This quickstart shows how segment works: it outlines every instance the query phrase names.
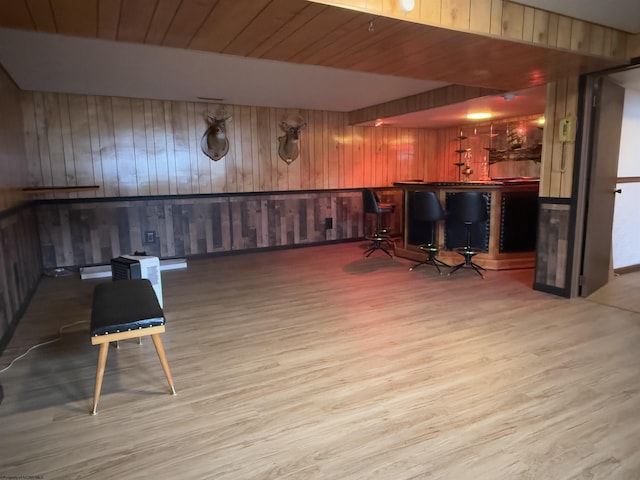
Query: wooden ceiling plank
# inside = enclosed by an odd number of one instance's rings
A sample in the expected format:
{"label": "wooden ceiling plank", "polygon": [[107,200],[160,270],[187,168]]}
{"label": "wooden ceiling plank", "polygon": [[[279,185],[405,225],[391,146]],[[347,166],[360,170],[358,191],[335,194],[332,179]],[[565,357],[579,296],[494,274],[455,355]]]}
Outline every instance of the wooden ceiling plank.
{"label": "wooden ceiling plank", "polygon": [[180,48],[186,48],[190,43],[192,39],[215,7],[215,2],[204,2],[201,0],[183,0],[178,9],[168,29],[162,45]]}
{"label": "wooden ceiling plank", "polygon": [[438,51],[454,44],[454,39],[457,33],[450,30],[417,28],[410,35],[406,36],[401,32],[386,39],[384,43],[379,45],[375,55],[364,55],[356,59],[352,56],[352,62],[344,66],[350,69],[371,71],[373,69],[381,69],[389,71],[406,68],[412,58],[422,58],[426,52]]}
{"label": "wooden ceiling plank", "polygon": [[97,35],[99,39],[113,40],[117,40],[121,5],[121,0],[100,0],[99,5],[97,24]]}
{"label": "wooden ceiling plank", "polygon": [[328,66],[333,66],[337,68],[343,68],[352,63],[354,58],[360,59],[364,57],[375,55],[379,52],[384,50],[385,46],[389,40],[402,31],[404,27],[403,22],[391,19],[384,18],[380,18],[375,20],[375,27],[373,32],[360,33],[359,37],[350,39],[352,40],[349,46],[342,44],[343,51],[329,58],[321,64]]}
{"label": "wooden ceiling plank", "polygon": [[148,29],[146,33],[145,44],[162,45],[166,34],[180,5],[181,0],[159,0],[156,8],[154,12]]}
{"label": "wooden ceiling plank", "polygon": [[118,28],[117,38],[122,41],[144,43],[148,31],[155,11],[158,6],[158,0],[127,0],[122,6]]}
{"label": "wooden ceiling plank", "polygon": [[[303,61],[306,63],[313,63],[318,61],[318,57],[330,58],[334,55],[342,51],[343,48],[352,44],[352,40],[361,36],[363,32],[369,33],[368,28],[370,21],[370,15],[358,14],[344,24],[335,27],[330,35],[326,35],[314,44],[314,49],[306,49],[291,57],[290,62],[299,63]],[[325,55],[318,55],[323,52]],[[327,51],[332,52],[327,55]]]}
{"label": "wooden ceiling plank", "polygon": [[44,32],[55,33],[57,30],[53,14],[49,0],[27,0],[27,5],[34,23],[37,31]]}
{"label": "wooden ceiling plank", "polygon": [[370,16],[366,15],[359,15],[343,26],[340,31],[330,36],[327,36],[323,41],[318,43],[313,52],[306,52],[306,61],[309,63],[320,64],[336,57],[344,52],[345,48],[352,47],[356,44],[361,37],[363,31],[369,33],[368,28],[370,21]]}
{"label": "wooden ceiling plank", "polygon": [[[472,67],[475,63],[458,63],[457,59],[459,47],[453,41],[445,39],[439,42],[432,43],[429,48],[409,53],[402,57],[402,61],[398,60],[387,62],[387,68],[396,75],[401,75],[401,72],[405,72],[410,73],[416,69],[424,70],[427,66],[431,79],[442,80],[442,71],[454,66],[462,72],[467,81],[457,78],[455,83],[468,84],[468,78],[472,76],[469,73]],[[463,64],[467,68],[461,68]],[[467,40],[473,42],[473,40]]]}
{"label": "wooden ceiling plank", "polygon": [[17,0],[9,2],[0,0],[0,26],[57,32],[67,34],[131,41],[184,46],[191,34],[190,48],[283,61],[289,61],[382,74],[507,90],[516,90],[539,84],[570,73],[574,75],[613,66],[613,61],[571,51],[565,52],[546,48],[572,42],[573,48],[607,53],[624,48],[626,37],[614,35],[599,30],[574,28],[570,35],[560,33],[559,21],[553,22],[553,16],[525,19],[524,34],[535,45],[427,26],[385,17],[374,18],[374,32],[368,32],[369,15],[303,0],[84,0]]}
{"label": "wooden ceiling plank", "polygon": [[268,4],[271,0],[253,0],[250,2],[234,0],[220,0],[204,22],[189,44],[189,48],[220,53],[237,37]]}
{"label": "wooden ceiling plank", "polygon": [[[385,65],[387,69],[394,70],[396,66],[401,68],[406,67],[411,59],[424,57],[425,53],[430,52],[440,52],[459,48],[455,43],[457,32],[448,30],[430,29],[415,32],[415,36],[411,36],[409,42],[404,35],[396,36],[388,41],[383,55],[382,51],[375,59],[368,60],[376,60]],[[360,62],[350,66],[350,68],[360,69]],[[367,61],[366,57],[362,60]]]}
{"label": "wooden ceiling plank", "polygon": [[295,32],[302,28],[314,17],[322,14],[322,12],[329,8],[323,5],[314,3],[305,3],[305,7],[298,14],[290,18],[279,30],[275,31],[255,49],[251,52],[250,56],[258,58],[270,58],[265,54],[280,44],[287,41]]}
{"label": "wooden ceiling plank", "polygon": [[19,0],[17,1],[0,1],[0,19],[2,19],[1,23],[3,27],[28,30],[33,30],[35,27],[34,22],[30,14],[29,9],[24,1]]}
{"label": "wooden ceiling plank", "polygon": [[316,48],[316,44],[328,36],[335,35],[338,28],[348,22],[351,18],[357,14],[349,10],[334,8],[328,8],[320,15],[315,16],[301,28],[291,34],[286,40],[277,45],[271,50],[264,55],[273,59],[273,57],[289,61],[297,55],[301,63],[308,63],[303,59],[306,57],[305,52]]}
{"label": "wooden ceiling plank", "polygon": [[98,7],[97,0],[84,0],[80,2],[76,0],[51,0],[51,4],[56,25],[59,33],[67,35],[74,35],[88,37],[95,37],[98,30]]}
{"label": "wooden ceiling plank", "polygon": [[[405,25],[398,33],[388,37],[374,48],[368,50],[366,54],[352,56],[348,58],[349,62],[345,66],[349,68],[360,69],[368,63],[372,65],[379,64],[381,68],[390,69],[392,65],[399,64],[403,65],[408,57],[421,55],[434,49],[439,49],[443,45],[450,45],[455,37],[456,31],[439,29],[431,27],[423,28]],[[416,29],[407,33],[407,28]],[[366,66],[367,71],[372,66]]]}
{"label": "wooden ceiling plank", "polygon": [[473,41],[464,40],[465,48],[458,48],[456,52],[457,62],[450,62],[452,52],[451,47],[436,49],[421,58],[409,58],[404,69],[395,70],[394,74],[404,76],[421,72],[426,76],[433,65],[444,66],[433,75],[459,83],[468,84],[472,81],[473,85],[508,90],[518,90],[543,84],[553,79],[569,75],[576,75],[590,71],[606,68],[614,65],[614,60],[577,55],[573,52],[555,51],[539,47],[483,37],[479,37]]}
{"label": "wooden ceiling plank", "polygon": [[232,55],[250,56],[263,42],[268,41],[269,37],[283,28],[289,22],[306,8],[306,4],[297,0],[273,0],[254,18],[246,28],[241,31],[225,49],[224,53]]}
{"label": "wooden ceiling plank", "polygon": [[[489,79],[496,77],[494,70],[488,69],[482,54],[477,52],[484,50],[484,37],[466,39],[465,47],[461,48],[459,42],[454,40],[444,41],[434,45],[430,48],[409,56],[403,57],[403,62],[390,62],[386,65],[387,73],[393,75],[425,79],[491,88],[511,89],[504,87],[503,79],[492,80],[490,84],[484,83]],[[518,72],[519,77],[525,76]]]}

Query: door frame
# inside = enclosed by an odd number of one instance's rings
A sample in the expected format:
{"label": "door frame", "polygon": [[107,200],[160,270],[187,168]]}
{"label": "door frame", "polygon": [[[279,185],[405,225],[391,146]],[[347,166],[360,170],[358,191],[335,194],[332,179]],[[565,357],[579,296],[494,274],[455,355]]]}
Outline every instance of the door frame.
{"label": "door frame", "polygon": [[[602,78],[618,72],[639,68],[638,64],[613,68],[581,75],[579,89],[579,100],[577,118],[575,163],[576,167],[573,173],[573,205],[570,222],[573,226],[573,248],[569,292],[570,297],[581,296],[581,277],[583,272],[585,248],[590,239],[586,236],[587,206],[590,190],[589,178],[593,169],[594,156],[593,141],[596,125],[596,116],[594,112],[594,102],[597,86]],[[613,210],[610,215],[613,219]]]}

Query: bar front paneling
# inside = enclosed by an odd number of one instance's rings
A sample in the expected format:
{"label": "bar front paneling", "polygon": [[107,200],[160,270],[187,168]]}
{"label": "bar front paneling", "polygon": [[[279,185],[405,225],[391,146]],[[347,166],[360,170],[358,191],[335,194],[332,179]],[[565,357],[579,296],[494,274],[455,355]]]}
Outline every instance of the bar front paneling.
{"label": "bar front paneling", "polygon": [[[496,270],[534,267],[536,243],[538,180],[514,179],[501,181],[453,182],[423,182],[415,181],[397,182],[393,185],[404,189],[405,216],[403,241],[396,246],[396,255],[418,261],[425,259],[425,254],[419,250],[418,245],[427,242],[431,235],[431,228],[435,228],[437,242],[441,248],[439,259],[451,264],[458,263],[463,258],[454,249],[466,245],[466,227],[448,213],[451,200],[457,193],[468,191],[477,191],[482,192],[487,204],[488,220],[471,225],[471,245],[484,251],[473,258],[475,262],[489,270]],[[422,190],[429,190],[435,192],[447,214],[444,221],[431,224],[419,221],[412,216],[413,193]]]}

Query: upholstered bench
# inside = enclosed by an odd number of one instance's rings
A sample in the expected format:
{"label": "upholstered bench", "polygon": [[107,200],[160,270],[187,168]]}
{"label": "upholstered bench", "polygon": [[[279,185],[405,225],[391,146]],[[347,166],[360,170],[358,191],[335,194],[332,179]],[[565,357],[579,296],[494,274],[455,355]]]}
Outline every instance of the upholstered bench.
{"label": "upholstered bench", "polygon": [[161,339],[159,334],[165,332],[165,318],[152,285],[148,279],[137,279],[108,282],[97,285],[94,289],[90,331],[92,345],[100,345],[92,412],[94,416],[97,412],[97,406],[101,391],[108,352],[109,344],[121,340],[151,336],[168,382],[171,393],[175,395],[175,389]]}

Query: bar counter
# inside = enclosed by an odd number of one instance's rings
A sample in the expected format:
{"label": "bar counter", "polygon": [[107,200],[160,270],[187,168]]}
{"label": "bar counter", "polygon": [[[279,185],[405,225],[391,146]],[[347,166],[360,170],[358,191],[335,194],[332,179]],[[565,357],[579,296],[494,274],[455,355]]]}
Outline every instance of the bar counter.
{"label": "bar counter", "polygon": [[[539,181],[537,179],[516,178],[500,180],[461,182],[438,182],[404,181],[395,182],[394,186],[404,188],[404,223],[403,241],[396,245],[395,251],[397,256],[418,261],[425,259],[425,254],[419,250],[418,245],[429,241],[432,225],[413,218],[413,193],[417,191],[435,191],[446,213],[451,196],[463,191],[481,191],[485,197],[489,216],[488,221],[473,225],[471,236],[473,246],[481,248],[485,252],[475,256],[473,261],[489,270],[531,268],[535,266],[535,252],[537,221]],[[465,259],[453,249],[466,245],[466,233],[465,226],[447,214],[444,221],[435,223],[436,233],[436,242],[440,247],[438,258],[453,266]]]}

